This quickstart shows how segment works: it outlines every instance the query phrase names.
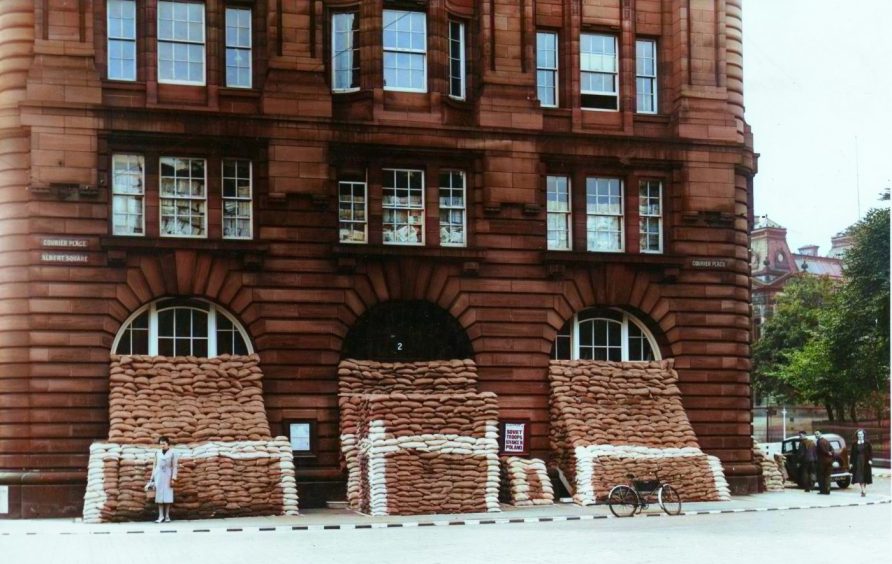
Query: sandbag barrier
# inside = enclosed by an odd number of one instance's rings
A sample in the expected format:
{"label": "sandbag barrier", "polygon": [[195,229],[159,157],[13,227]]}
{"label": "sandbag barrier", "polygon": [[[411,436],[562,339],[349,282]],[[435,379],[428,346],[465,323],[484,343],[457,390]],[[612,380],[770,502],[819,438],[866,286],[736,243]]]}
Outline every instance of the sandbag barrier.
{"label": "sandbag barrier", "polygon": [[760,483],[762,491],[771,492],[777,492],[784,491],[785,478],[780,468],[783,466],[783,455],[778,454],[771,458],[766,457],[763,452],[757,441],[753,440],[753,450],[754,462],[761,468]]}
{"label": "sandbag barrier", "polygon": [[271,436],[265,413],[261,386],[262,376],[258,356],[223,356],[214,358],[126,356],[112,355],[110,374],[110,420],[109,441],[91,444],[84,512],[84,522],[122,521],[151,518],[155,505],[146,496],[143,488],[151,473],[152,462],[159,447],[155,444],[159,435],[169,436],[179,459],[173,514],[178,518],[196,518],[298,514],[298,500],[292,451],[288,438]]}
{"label": "sandbag barrier", "polygon": [[639,478],[652,478],[658,471],[661,478],[671,483],[686,501],[714,501],[730,499],[730,491],[719,460],[702,452],[683,407],[672,361],[646,362],[551,361],[549,369],[551,426],[550,437],[556,463],[572,485],[574,502],[588,506],[605,497],[613,485],[627,482],[630,473]]}
{"label": "sandbag barrier", "polygon": [[[214,442],[172,447],[178,458],[178,473],[173,510],[174,517],[204,518],[268,515],[298,515],[298,502],[290,442],[283,436],[270,441]],[[143,488],[150,476],[157,447],[111,443],[94,443],[91,447],[87,491],[85,497],[84,522],[92,523],[151,519],[155,512],[155,505],[147,500]]]}
{"label": "sandbag barrier", "polygon": [[110,420],[109,441],[125,444],[154,444],[159,436],[168,436],[173,443],[205,441],[265,440],[271,436],[264,405],[261,383],[262,377],[258,356],[222,356],[213,358],[128,356],[112,355],[110,372],[109,416]]}
{"label": "sandbag barrier", "polygon": [[498,451],[498,408],[495,394],[476,392],[477,374],[473,361],[461,360],[403,363],[345,360],[339,365],[339,393],[341,444],[344,464],[348,472],[347,501],[351,508],[374,515],[397,515],[498,511],[499,466]]}
{"label": "sandbag barrier", "polygon": [[506,456],[501,459],[508,482],[508,487],[512,505],[516,506],[549,505],[554,503],[554,491],[544,461],[539,459],[527,459],[510,456]]}

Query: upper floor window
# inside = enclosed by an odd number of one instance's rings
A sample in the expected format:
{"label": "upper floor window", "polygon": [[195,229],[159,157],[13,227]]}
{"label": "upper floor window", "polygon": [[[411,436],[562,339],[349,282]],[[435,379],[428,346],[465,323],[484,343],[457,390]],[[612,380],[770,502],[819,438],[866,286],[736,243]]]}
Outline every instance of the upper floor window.
{"label": "upper floor window", "polygon": [[136,81],[136,0],[107,0],[107,24],[108,28],[107,37],[107,74],[109,79],[131,81]]}
{"label": "upper floor window", "polygon": [[653,337],[643,324],[639,320],[624,312],[612,309],[590,309],[581,312],[568,321],[557,334],[552,355],[556,360],[593,360],[623,362],[628,361],[639,361],[643,362],[660,359],[659,350]]}
{"label": "upper floor window", "polygon": [[338,186],[339,218],[339,241],[345,243],[367,243],[367,186],[365,182],[355,181],[340,181]]}
{"label": "upper floor window", "polygon": [[203,159],[160,157],[160,232],[162,236],[187,237],[206,237],[207,219],[206,215],[207,197],[206,161]]}
{"label": "upper floor window", "polygon": [[649,39],[637,39],[636,44],[636,69],[637,113],[657,113],[657,60],[656,41]]}
{"label": "upper floor window", "polygon": [[613,110],[619,110],[618,59],[617,38],[611,35],[588,33],[584,33],[580,35],[581,105],[582,109]]}
{"label": "upper floor window", "polygon": [[383,226],[383,240],[385,244],[424,245],[424,172],[420,170],[392,169],[385,169],[382,188]]}
{"label": "upper floor window", "polygon": [[571,209],[570,186],[569,178],[565,176],[547,176],[547,249],[552,250],[571,250]]}
{"label": "upper floor window", "polygon": [[[150,153],[151,162],[146,170],[147,156],[140,154],[115,153],[110,156],[111,230],[114,235],[206,238],[208,234],[208,203],[210,197],[219,198],[209,208],[220,212],[219,220],[212,223],[212,234],[225,239],[252,239],[253,233],[254,166],[249,158],[199,158],[166,156]],[[146,209],[158,211],[158,222],[146,228]],[[151,163],[158,163],[156,169]]]}
{"label": "upper floor window", "polygon": [[180,356],[213,357],[225,354],[238,355],[247,355],[253,352],[246,332],[231,315],[213,304],[198,300],[179,300],[167,299],[151,303],[133,314],[120,330],[112,347],[114,354],[123,355]]}
{"label": "upper floor window", "polygon": [[622,251],[624,247],[623,228],[623,219],[624,218],[622,184],[618,178],[598,178],[590,177],[586,179],[587,247],[588,251],[609,252],[615,252]]}
{"label": "upper floor window", "polygon": [[359,88],[360,73],[359,28],[359,21],[358,14],[354,12],[340,12],[332,15],[331,51],[332,91],[351,91]]}
{"label": "upper floor window", "polygon": [[459,21],[449,20],[449,95],[454,98],[459,99],[465,99],[465,75],[466,71],[465,52],[465,25]]}
{"label": "upper floor window", "polygon": [[445,246],[466,246],[466,215],[465,211],[466,201],[465,175],[463,171],[454,170],[445,170],[440,173],[439,191],[440,225],[440,245]]}
{"label": "upper floor window", "polygon": [[426,73],[427,55],[426,14],[422,12],[391,10],[383,10],[383,52],[384,86],[385,90],[395,90],[419,92],[427,92]]}
{"label": "upper floor window", "polygon": [[205,85],[205,7],[203,3],[165,1],[158,1],[158,39],[157,50],[158,80],[163,83]]}
{"label": "upper floor window", "polygon": [[537,78],[537,94],[541,105],[545,107],[556,107],[558,103],[557,81],[558,77],[558,37],[556,32],[537,32],[537,47],[536,56]]}
{"label": "upper floor window", "polygon": [[252,37],[251,28],[252,14],[250,9],[227,7],[225,12],[226,26],[225,36],[226,50],[226,87],[248,88],[252,87]]}
{"label": "upper floor window", "polygon": [[243,159],[224,159],[222,165],[222,181],[223,237],[234,239],[252,239],[252,228],[253,174],[251,161]]}
{"label": "upper floor window", "polygon": [[639,183],[639,221],[640,227],[639,240],[641,252],[654,253],[659,253],[663,251],[662,232],[662,183],[655,180],[646,180]]}
{"label": "upper floor window", "polygon": [[112,197],[113,235],[144,235],[144,199],[145,195],[144,186],[144,158],[140,155],[129,155],[119,154],[112,157]]}

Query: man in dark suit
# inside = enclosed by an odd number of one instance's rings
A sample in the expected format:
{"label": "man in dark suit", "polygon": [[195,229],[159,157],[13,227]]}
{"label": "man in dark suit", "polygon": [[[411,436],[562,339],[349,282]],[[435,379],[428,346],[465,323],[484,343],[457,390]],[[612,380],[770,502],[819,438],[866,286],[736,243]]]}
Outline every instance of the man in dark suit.
{"label": "man in dark suit", "polygon": [[834,449],[827,439],[822,437],[820,431],[815,431],[817,455],[818,462],[817,467],[820,494],[830,495],[830,476],[832,468]]}
{"label": "man in dark suit", "polygon": [[807,438],[804,431],[799,431],[799,442],[797,454],[797,458],[799,463],[799,484],[806,492],[810,492],[814,483],[813,478],[817,457],[817,452],[815,442]]}

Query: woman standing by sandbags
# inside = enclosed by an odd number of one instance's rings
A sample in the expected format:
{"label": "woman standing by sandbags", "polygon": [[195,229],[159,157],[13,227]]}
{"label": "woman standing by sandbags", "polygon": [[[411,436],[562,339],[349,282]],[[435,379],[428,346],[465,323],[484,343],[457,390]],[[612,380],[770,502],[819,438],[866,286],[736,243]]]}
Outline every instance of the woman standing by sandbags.
{"label": "woman standing by sandbags", "polygon": [[860,485],[862,498],[866,495],[866,486],[872,483],[872,448],[863,429],[857,429],[855,440],[851,447],[849,455],[850,465],[850,471],[852,475],[852,482]]}
{"label": "woman standing by sandbags", "polygon": [[156,452],[151,477],[145,487],[147,490],[154,488],[155,492],[155,501],[158,506],[158,518],[155,523],[170,522],[170,508],[174,500],[174,487],[177,477],[177,458],[170,446],[170,441],[166,436],[162,436],[157,440],[162,449]]}

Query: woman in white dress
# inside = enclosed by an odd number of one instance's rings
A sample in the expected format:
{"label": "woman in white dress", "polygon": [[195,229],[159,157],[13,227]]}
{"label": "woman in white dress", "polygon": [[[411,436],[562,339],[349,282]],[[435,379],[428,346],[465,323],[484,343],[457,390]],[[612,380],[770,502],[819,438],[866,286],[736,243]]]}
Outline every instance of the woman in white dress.
{"label": "woman in white dress", "polygon": [[155,501],[158,506],[158,516],[157,523],[170,522],[170,508],[174,500],[174,487],[177,477],[177,458],[174,452],[170,447],[170,440],[165,436],[161,436],[158,441],[161,447],[155,454],[152,474],[149,481],[146,485],[146,489],[155,488]]}

